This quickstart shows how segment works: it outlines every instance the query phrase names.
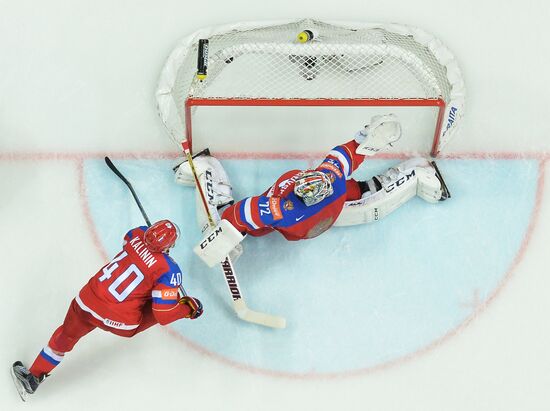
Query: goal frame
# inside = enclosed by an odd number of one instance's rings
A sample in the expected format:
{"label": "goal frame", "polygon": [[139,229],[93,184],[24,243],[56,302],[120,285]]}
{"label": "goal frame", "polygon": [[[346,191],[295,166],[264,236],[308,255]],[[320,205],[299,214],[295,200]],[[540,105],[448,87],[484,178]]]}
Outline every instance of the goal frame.
{"label": "goal frame", "polygon": [[[156,96],[158,112],[172,140],[178,145],[184,140],[188,140],[192,148],[193,137],[197,141],[197,133],[201,123],[193,118],[197,107],[343,107],[380,108],[384,107],[415,108],[433,108],[433,115],[429,133],[426,137],[425,153],[437,157],[452,138],[457,135],[465,109],[465,87],[461,71],[453,54],[443,43],[430,33],[416,27],[393,23],[376,23],[329,21],[320,21],[308,19],[291,19],[275,21],[240,22],[221,26],[203,28],[181,39],[168,57],[160,75]],[[212,95],[212,96],[196,94],[197,77],[187,92],[178,85],[180,68],[185,60],[197,56],[198,40],[259,29],[268,29],[290,24],[306,26],[317,23],[337,26],[351,31],[382,30],[412,39],[432,55],[445,72],[450,89],[442,94],[419,96],[403,94],[404,96],[337,96],[266,96]],[[269,44],[257,38],[257,42],[248,40],[247,46],[256,44],[263,49]]]}
{"label": "goal frame", "polygon": [[201,106],[254,107],[347,107],[436,107],[438,111],[432,145],[430,151],[431,157],[436,157],[439,153],[440,149],[439,144],[442,125],[446,107],[445,101],[441,98],[435,99],[264,99],[234,98],[222,99],[218,98],[214,99],[202,98],[187,98],[185,102],[185,136],[192,149],[193,132],[192,108]]}

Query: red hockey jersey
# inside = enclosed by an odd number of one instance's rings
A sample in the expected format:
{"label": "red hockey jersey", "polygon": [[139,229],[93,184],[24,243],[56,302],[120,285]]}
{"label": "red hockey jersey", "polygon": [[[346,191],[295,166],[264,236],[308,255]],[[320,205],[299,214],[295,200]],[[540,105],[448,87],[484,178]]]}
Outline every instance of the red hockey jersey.
{"label": "red hockey jersey", "polygon": [[264,235],[272,231],[278,231],[288,240],[292,241],[313,238],[321,234],[333,225],[342,210],[345,201],[358,199],[361,195],[356,181],[348,178],[363,162],[365,156],[355,153],[358,143],[353,140],[331,150],[321,164],[315,169],[328,174],[332,182],[334,193],[317,204],[307,207],[302,200],[294,194],[295,179],[302,170],[292,170],[284,174],[276,181],[274,185],[260,196],[248,197],[236,203],[224,211],[222,218],[226,219],[241,232],[256,236]]}
{"label": "red hockey jersey", "polygon": [[142,309],[148,301],[152,301],[153,314],[159,323],[163,325],[188,316],[190,312],[189,307],[178,303],[179,299],[178,291],[182,280],[182,273],[177,264],[167,254],[149,251],[143,241],[143,236],[147,227],[143,226],[132,229],[125,235],[123,249],[91,279],[80,291],[75,300],[81,308],[106,325],[115,329],[130,330],[137,328],[142,320]]}

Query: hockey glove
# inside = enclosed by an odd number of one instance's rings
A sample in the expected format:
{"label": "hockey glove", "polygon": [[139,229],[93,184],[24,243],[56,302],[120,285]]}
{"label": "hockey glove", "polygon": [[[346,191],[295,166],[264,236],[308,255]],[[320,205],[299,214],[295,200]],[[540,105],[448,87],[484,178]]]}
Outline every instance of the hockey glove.
{"label": "hockey glove", "polygon": [[365,126],[363,130],[358,131],[355,136],[355,140],[359,145],[356,150],[357,153],[363,155],[371,156],[381,151],[384,151],[391,147],[393,143],[399,140],[401,136],[401,126],[399,121],[394,114],[388,114],[382,116],[378,115],[372,117],[370,125]]}
{"label": "hockey glove", "polygon": [[191,309],[189,316],[185,318],[195,319],[201,316],[203,312],[203,308],[202,304],[199,299],[189,296],[183,296],[179,301],[179,303],[187,306]]}

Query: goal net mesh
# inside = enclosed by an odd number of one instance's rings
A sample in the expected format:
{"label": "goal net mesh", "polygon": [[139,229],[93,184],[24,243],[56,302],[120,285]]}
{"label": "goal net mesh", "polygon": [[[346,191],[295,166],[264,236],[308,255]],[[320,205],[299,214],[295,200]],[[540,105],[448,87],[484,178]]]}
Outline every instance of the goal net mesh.
{"label": "goal net mesh", "polygon": [[[438,100],[444,102],[446,122],[442,122],[437,139],[449,131],[449,136],[439,141],[440,146],[448,141],[463,107],[463,84],[459,69],[452,55],[439,41],[423,31],[405,26],[388,25],[332,24],[312,20],[302,20],[285,23],[262,25],[250,23],[203,30],[185,39],[171,55],[163,72],[157,93],[161,115],[175,141],[180,141],[185,137],[186,101],[202,99],[231,101],[238,99],[250,100],[252,106],[256,100],[327,100],[332,101],[362,99],[378,100],[381,105],[385,101],[398,100],[405,106],[408,100]],[[197,78],[198,39],[209,39],[207,77],[202,81]],[[297,35],[307,29],[314,37],[303,43],[297,40]],[[460,113],[452,113],[452,124],[448,125],[449,109],[453,103],[455,108],[460,107]]]}

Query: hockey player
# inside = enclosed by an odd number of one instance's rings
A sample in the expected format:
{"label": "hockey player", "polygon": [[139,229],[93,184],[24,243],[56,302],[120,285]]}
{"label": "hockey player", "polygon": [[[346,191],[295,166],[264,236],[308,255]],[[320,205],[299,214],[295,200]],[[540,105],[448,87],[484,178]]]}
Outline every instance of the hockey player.
{"label": "hockey player", "polygon": [[12,376],[23,401],[30,394],[34,393],[40,384],[63,359],[65,354],[71,351],[80,338],[97,328],[125,337],[131,337],[156,324],[165,325],[182,318],[196,319],[203,313],[202,303],[196,298],[178,294],[181,285],[182,273],[179,267],[168,255],[169,250],[174,246],[179,234],[177,226],[167,220],[162,220],[148,228],[144,226],[132,229],[125,235],[122,251],[96,273],[72,301],[63,323],[53,334],[47,345],[39,354],[28,370],[19,360],[12,365]]}
{"label": "hockey player", "polygon": [[[280,232],[289,241],[315,238],[333,225],[342,226],[359,224],[379,220],[416,195],[429,202],[433,203],[447,199],[450,195],[434,162],[429,162],[423,158],[417,158],[406,161],[367,181],[357,181],[350,176],[362,163],[366,157],[387,149],[402,136],[400,124],[395,114],[372,117],[371,123],[356,133],[354,139],[332,149],[318,167],[312,170],[292,170],[285,173],[267,190],[259,196],[247,197],[233,205],[230,182],[220,163],[212,157],[198,157],[196,162],[201,174],[200,179],[201,185],[208,196],[211,214],[217,217],[219,224],[195,249],[200,258],[210,266],[222,261],[229,252],[236,253],[245,235],[261,236],[274,231]],[[191,181],[189,167],[184,163],[176,172],[176,181],[187,185]],[[232,204],[224,209],[221,220],[217,210]]]}

